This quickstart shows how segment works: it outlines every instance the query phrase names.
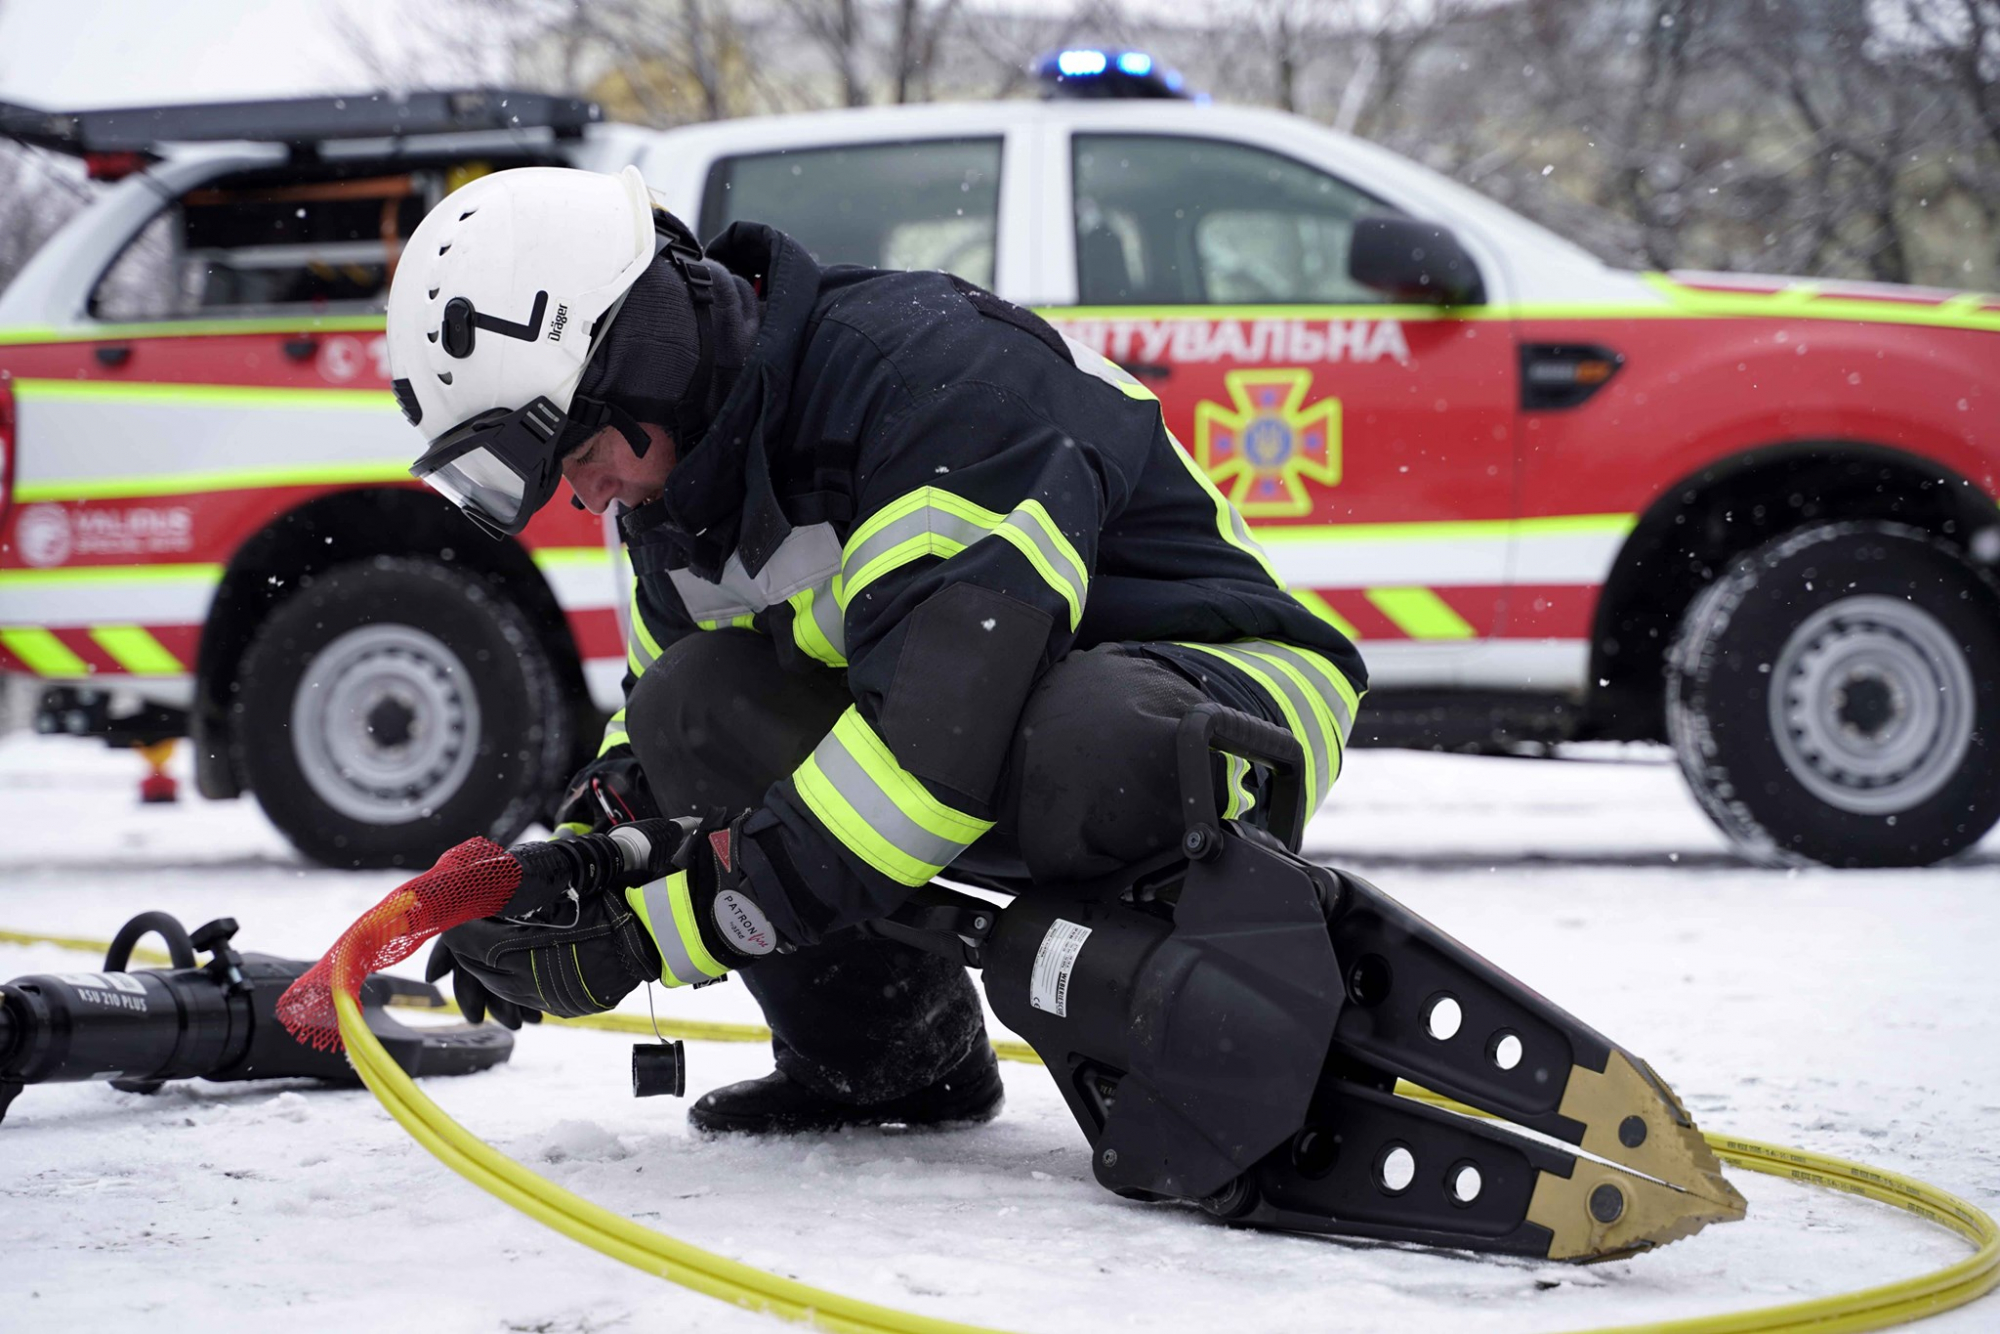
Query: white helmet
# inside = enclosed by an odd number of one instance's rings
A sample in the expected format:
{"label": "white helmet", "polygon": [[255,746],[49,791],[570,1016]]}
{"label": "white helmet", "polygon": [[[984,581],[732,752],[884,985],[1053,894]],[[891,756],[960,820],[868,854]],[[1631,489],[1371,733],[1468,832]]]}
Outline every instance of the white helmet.
{"label": "white helmet", "polygon": [[572,404],[586,364],[623,297],[665,247],[680,268],[700,259],[700,247],[677,221],[655,209],[639,171],[629,166],[616,176],[565,168],[533,167],[501,171],[470,182],[447,196],[416,228],[404,250],[391,288],[387,314],[387,351],[395,396],[407,419],[425,431],[430,446],[410,471],[492,531],[515,533],[552,496],[560,477],[559,440],[572,421]]}

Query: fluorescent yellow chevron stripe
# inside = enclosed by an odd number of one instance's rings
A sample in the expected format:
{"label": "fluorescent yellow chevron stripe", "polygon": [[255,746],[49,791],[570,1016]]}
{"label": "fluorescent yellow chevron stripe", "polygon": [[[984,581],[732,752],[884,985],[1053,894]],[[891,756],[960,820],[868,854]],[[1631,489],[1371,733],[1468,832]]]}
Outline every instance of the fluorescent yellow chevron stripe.
{"label": "fluorescent yellow chevron stripe", "polygon": [[1410,638],[1424,640],[1460,640],[1477,638],[1476,631],[1433,590],[1422,587],[1365,589],[1366,598]]}
{"label": "fluorescent yellow chevron stripe", "polygon": [[136,676],[167,676],[181,674],[189,670],[147,630],[137,625],[109,625],[93,628],[90,636],[127,672]]}
{"label": "fluorescent yellow chevron stripe", "polygon": [[0,628],[0,643],[23,661],[33,673],[46,677],[70,677],[90,675],[91,667],[45,628],[21,626]]}
{"label": "fluorescent yellow chevron stripe", "polygon": [[1352,642],[1362,638],[1361,633],[1325,599],[1317,593],[1307,589],[1290,589],[1291,594],[1309,610],[1332,626]]}

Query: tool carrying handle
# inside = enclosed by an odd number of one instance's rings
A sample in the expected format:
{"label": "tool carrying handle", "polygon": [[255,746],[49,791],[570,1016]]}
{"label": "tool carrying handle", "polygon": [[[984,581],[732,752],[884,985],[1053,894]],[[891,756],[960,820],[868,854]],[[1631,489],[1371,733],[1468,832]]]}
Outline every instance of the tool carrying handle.
{"label": "tool carrying handle", "polygon": [[1286,730],[1248,714],[1211,702],[1194,707],[1182,720],[1177,734],[1177,756],[1187,849],[1198,853],[1213,835],[1220,810],[1210,753],[1218,751],[1266,766],[1272,774],[1264,804],[1270,831],[1295,853],[1300,847],[1306,820],[1303,755],[1299,742]]}

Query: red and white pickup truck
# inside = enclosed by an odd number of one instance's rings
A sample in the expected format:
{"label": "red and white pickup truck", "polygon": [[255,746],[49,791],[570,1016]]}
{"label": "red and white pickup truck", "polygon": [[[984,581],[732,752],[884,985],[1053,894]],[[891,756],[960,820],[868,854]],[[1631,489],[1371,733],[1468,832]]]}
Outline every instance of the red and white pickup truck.
{"label": "red and white pickup truck", "polygon": [[511,836],[591,745],[595,711],[616,704],[627,581],[597,522],[553,505],[515,542],[490,542],[404,473],[416,446],[387,393],[379,310],[400,243],[431,203],[469,174],[527,162],[640,168],[661,199],[708,235],[739,217],[777,224],[827,260],[948,269],[1032,307],[1154,388],[1172,431],[1244,513],[1299,596],[1355,637],[1372,672],[1361,735],[1394,745],[1505,746],[1583,738],[1669,739],[1705,808],[1755,856],[1859,865],[1926,864],[1971,847],[2000,815],[2000,299],[1974,294],[1734,276],[1624,272],[1413,162],[1291,116],[1166,100],[1094,99],[849,111],[653,131],[601,123],[589,105],[506,93],[457,93],[52,116],[0,107],[0,133],[83,154],[113,185],[32,260],[0,299],[0,664],[63,685],[47,722],[116,737],[190,733],[206,796],[252,792],[306,852],[337,864],[420,862],[473,829]]}

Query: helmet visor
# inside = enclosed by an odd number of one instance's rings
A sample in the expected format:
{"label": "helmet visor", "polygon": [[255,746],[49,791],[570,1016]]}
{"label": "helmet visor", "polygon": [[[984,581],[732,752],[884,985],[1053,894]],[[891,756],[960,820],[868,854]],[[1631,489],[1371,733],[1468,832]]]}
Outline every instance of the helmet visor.
{"label": "helmet visor", "polygon": [[503,528],[512,525],[519,516],[526,491],[526,481],[482,445],[443,465],[421,479],[462,509],[477,512]]}
{"label": "helmet visor", "polygon": [[516,535],[553,494],[560,479],[559,443],[568,417],[540,396],[521,409],[498,408],[482,413],[437,437],[410,470],[413,476],[435,489],[491,533]]}

